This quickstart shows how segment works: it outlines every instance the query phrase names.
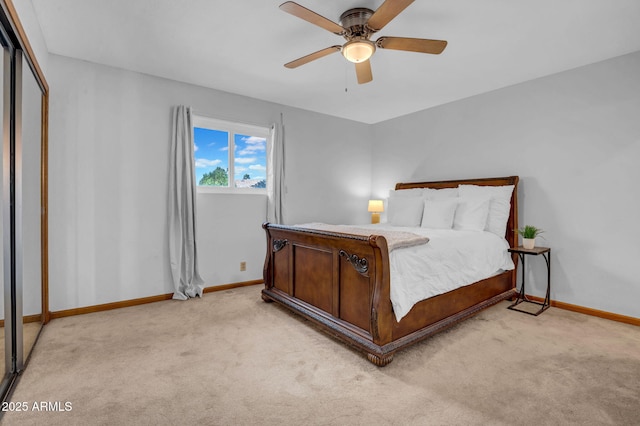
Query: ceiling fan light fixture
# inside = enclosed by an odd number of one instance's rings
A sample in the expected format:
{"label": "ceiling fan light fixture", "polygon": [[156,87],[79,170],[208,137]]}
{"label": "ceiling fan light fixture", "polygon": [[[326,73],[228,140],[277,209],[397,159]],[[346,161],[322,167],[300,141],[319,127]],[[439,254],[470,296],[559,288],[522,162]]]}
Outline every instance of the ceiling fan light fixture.
{"label": "ceiling fan light fixture", "polygon": [[355,39],[349,41],[343,45],[342,49],[342,53],[345,58],[351,62],[356,63],[364,62],[370,58],[374,53],[376,49],[375,44],[369,40],[363,39]]}

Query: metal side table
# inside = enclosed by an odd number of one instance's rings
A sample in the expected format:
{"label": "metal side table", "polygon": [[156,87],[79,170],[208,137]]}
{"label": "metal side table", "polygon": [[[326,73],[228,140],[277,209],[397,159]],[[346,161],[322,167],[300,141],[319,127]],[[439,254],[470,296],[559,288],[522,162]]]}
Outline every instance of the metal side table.
{"label": "metal side table", "polygon": [[[551,249],[547,247],[535,247],[532,249],[527,249],[519,245],[518,247],[509,249],[509,252],[518,254],[522,264],[522,276],[521,289],[515,302],[508,307],[509,309],[525,313],[536,316],[549,308],[550,304],[550,253]],[[527,255],[542,255],[546,262],[547,268],[547,287],[545,299],[542,303],[528,299],[525,292],[525,259]],[[517,305],[523,302],[526,302],[542,306],[537,312],[531,312],[517,308]]]}

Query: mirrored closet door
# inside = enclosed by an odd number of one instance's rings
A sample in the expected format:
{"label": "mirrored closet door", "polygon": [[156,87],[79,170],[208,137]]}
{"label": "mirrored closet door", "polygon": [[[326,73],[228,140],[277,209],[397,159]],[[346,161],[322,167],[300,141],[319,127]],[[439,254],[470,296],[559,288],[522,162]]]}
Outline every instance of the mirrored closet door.
{"label": "mirrored closet door", "polygon": [[26,363],[42,325],[42,229],[41,225],[42,217],[42,161],[41,148],[42,134],[41,117],[42,91],[24,56],[18,65],[21,65],[21,119],[19,124],[21,131],[20,139],[22,150],[21,187],[22,207],[21,211],[22,239],[22,350],[22,363]]}
{"label": "mirrored closet door", "polygon": [[3,50],[0,95],[0,130],[2,147],[0,156],[1,188],[0,230],[2,243],[0,247],[0,276],[2,280],[0,306],[3,362],[0,362],[0,400],[5,401],[21,372],[28,364],[30,355],[48,315],[47,290],[47,141],[46,137],[47,109],[47,86],[15,14],[15,9],[7,7],[4,0],[0,0],[0,40]]}
{"label": "mirrored closet door", "polygon": [[[9,110],[5,107],[9,104],[10,86],[10,60],[11,56],[9,43],[4,31],[0,31],[0,43],[2,47],[2,58],[0,58],[0,168],[0,197],[2,201],[2,208],[0,208],[0,233],[1,237],[0,246],[0,279],[3,285],[0,291],[0,320],[2,338],[0,342],[0,347],[3,355],[0,364],[1,379],[0,383],[2,395],[8,386],[9,372],[6,367],[11,365],[11,320],[7,321],[5,313],[11,311],[11,289],[10,284],[11,280],[10,253],[6,250],[10,250],[10,218],[6,215],[9,211],[8,205],[9,195],[6,190],[10,161],[9,130]],[[7,269],[5,263],[9,263]]]}

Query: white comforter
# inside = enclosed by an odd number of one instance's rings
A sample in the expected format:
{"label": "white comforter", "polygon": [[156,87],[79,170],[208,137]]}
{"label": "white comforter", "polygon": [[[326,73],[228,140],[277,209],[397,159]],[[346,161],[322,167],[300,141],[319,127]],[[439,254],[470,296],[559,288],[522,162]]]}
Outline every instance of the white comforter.
{"label": "white comforter", "polygon": [[514,265],[508,251],[509,245],[505,239],[489,232],[433,229],[423,228],[396,227],[384,224],[368,225],[374,235],[376,229],[392,229],[427,236],[429,240],[428,244],[407,248],[400,248],[390,252],[390,284],[391,300],[397,321],[404,317],[417,302],[487,278],[501,271],[514,269]]}

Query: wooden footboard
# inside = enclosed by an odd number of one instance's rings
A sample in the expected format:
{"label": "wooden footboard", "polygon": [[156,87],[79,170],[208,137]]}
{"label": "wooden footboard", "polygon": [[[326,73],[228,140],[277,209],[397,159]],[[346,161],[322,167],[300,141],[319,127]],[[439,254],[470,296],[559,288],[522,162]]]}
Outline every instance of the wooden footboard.
{"label": "wooden footboard", "polygon": [[390,298],[388,251],[385,237],[375,236],[368,237],[268,224],[263,224],[267,234],[267,253],[264,270],[265,288],[262,293],[263,300],[278,302],[318,324],[337,337],[383,361],[388,358],[383,347],[392,341],[391,325],[393,316]]}
{"label": "wooden footboard", "polygon": [[[384,237],[373,235],[369,237],[264,223],[267,239],[267,250],[264,268],[265,287],[262,292],[262,300],[277,302],[317,324],[327,332],[367,354],[368,360],[381,367],[392,361],[394,353],[475,314],[485,308],[515,295],[515,269],[478,282],[420,302],[398,323],[395,318],[390,298],[390,272],[387,242]],[[440,188],[456,186],[459,182],[484,185],[517,185],[518,177],[398,185],[405,185]],[[506,238],[513,247],[516,241],[517,215],[516,189],[514,193]]]}

